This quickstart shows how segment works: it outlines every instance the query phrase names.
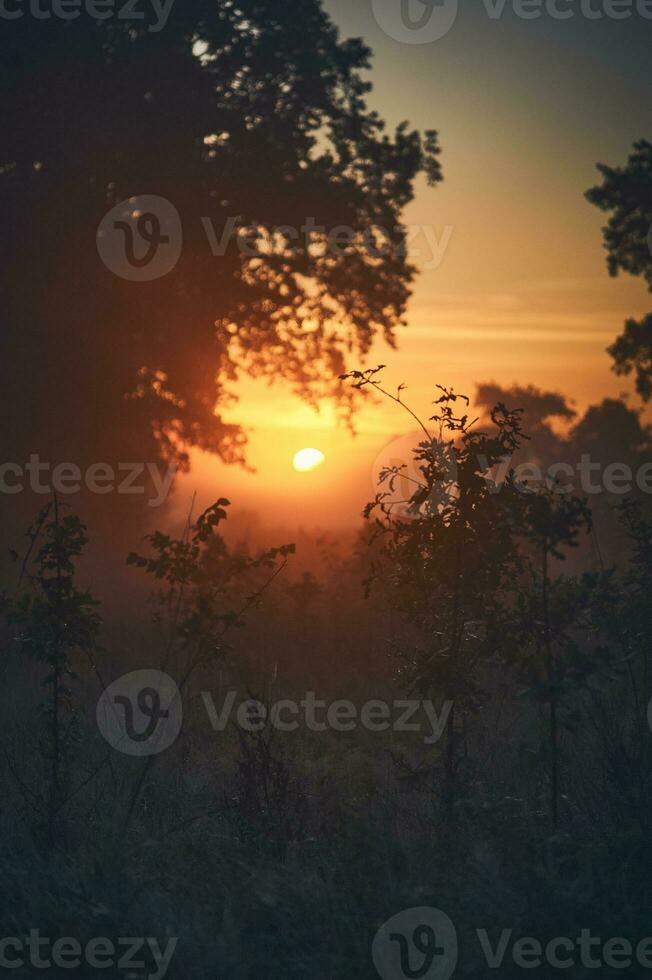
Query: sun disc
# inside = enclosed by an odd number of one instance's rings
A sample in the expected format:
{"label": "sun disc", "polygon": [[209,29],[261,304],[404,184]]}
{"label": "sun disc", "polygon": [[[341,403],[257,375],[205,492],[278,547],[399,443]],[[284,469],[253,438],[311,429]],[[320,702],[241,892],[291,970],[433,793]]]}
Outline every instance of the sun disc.
{"label": "sun disc", "polygon": [[298,472],[307,472],[312,470],[321,465],[325,460],[324,454],[319,450],[312,448],[304,448],[296,453],[293,460],[293,467]]}

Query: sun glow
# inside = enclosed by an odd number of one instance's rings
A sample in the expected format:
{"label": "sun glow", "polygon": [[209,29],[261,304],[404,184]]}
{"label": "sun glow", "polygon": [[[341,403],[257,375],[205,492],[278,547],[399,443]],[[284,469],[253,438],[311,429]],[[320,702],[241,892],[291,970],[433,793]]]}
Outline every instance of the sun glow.
{"label": "sun glow", "polygon": [[293,467],[298,472],[308,472],[320,466],[325,460],[325,456],[321,451],[313,448],[304,448],[296,453],[293,460]]}

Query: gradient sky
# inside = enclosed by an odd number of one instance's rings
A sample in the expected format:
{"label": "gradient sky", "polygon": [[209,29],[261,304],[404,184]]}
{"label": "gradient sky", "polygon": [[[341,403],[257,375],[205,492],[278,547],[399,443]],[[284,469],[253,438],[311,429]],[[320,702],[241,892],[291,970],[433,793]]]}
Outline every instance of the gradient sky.
{"label": "gradient sky", "polygon": [[[362,36],[374,52],[371,102],[391,127],[406,118],[416,128],[439,130],[445,181],[433,190],[420,180],[416,197],[404,215],[407,224],[433,227],[438,238],[447,227],[451,238],[440,266],[421,271],[408,312],[408,327],[400,332],[398,352],[378,344],[368,363],[386,362],[388,383],[408,383],[407,397],[414,408],[428,415],[432,388],[438,382],[472,394],[478,381],[533,384],[568,394],[579,410],[603,397],[633,390],[630,382],[612,374],[605,348],[620,333],[624,319],[649,312],[649,295],[640,280],[607,276],[600,230],[605,217],[585,201],[583,193],[597,181],[596,162],[623,164],[635,139],[651,135],[650,61],[652,20],[588,20],[518,19],[508,1],[502,19],[490,20],[481,0],[461,0],[457,21],[446,36],[430,44],[412,45],[391,39],[378,25],[370,0],[326,0],[325,6],[345,36]],[[390,404],[367,408],[360,414],[357,440],[337,428],[327,407],[319,417],[281,389],[246,382],[233,418],[252,428],[250,460],[258,471],[253,477],[198,456],[193,473],[180,486],[180,504],[196,486],[202,499],[217,489],[272,522],[345,527],[358,521],[361,506],[373,490],[370,473],[374,457],[388,439],[412,428]],[[291,464],[294,451],[313,444],[327,455],[326,464],[312,474],[294,474]],[[431,256],[422,236],[415,243],[425,254],[412,260],[419,268]],[[603,0],[591,0],[596,10]]]}

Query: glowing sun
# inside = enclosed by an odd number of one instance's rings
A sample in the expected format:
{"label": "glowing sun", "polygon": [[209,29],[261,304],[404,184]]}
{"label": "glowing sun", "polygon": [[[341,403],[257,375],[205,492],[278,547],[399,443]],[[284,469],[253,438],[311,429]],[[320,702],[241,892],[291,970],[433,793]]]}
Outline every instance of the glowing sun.
{"label": "glowing sun", "polygon": [[308,472],[320,466],[325,460],[324,454],[319,450],[312,448],[304,448],[296,453],[293,460],[293,466],[296,471],[301,472]]}

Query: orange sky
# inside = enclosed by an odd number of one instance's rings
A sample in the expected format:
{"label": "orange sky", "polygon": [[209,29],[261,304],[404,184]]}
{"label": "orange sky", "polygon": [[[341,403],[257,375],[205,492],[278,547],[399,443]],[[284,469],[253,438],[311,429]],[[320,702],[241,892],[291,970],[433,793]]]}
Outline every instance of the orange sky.
{"label": "orange sky", "polygon": [[[435,43],[416,47],[388,39],[376,24],[369,3],[331,0],[326,5],[345,34],[362,35],[375,52],[372,103],[392,125],[405,118],[418,127],[439,129],[445,182],[432,190],[420,180],[415,200],[404,213],[407,225],[427,226],[438,241],[450,241],[437,268],[422,234],[414,244],[423,253],[412,260],[421,269],[397,352],[378,344],[368,364],[385,363],[388,384],[408,383],[407,399],[416,410],[427,414],[436,382],[473,394],[477,381],[530,384],[563,392],[581,409],[605,396],[633,390],[631,383],[612,374],[605,347],[618,335],[626,318],[649,312],[649,295],[640,281],[607,276],[600,230],[605,218],[584,200],[583,192],[597,181],[595,162],[623,163],[634,140],[649,133],[649,106],[641,97],[642,72],[649,56],[650,26],[627,23],[488,21],[477,7],[466,7],[451,34]],[[246,381],[231,417],[251,428],[250,461],[258,470],[254,476],[197,455],[192,475],[182,479],[177,500],[184,507],[194,488],[202,500],[223,492],[241,508],[257,511],[272,524],[337,527],[352,526],[373,490],[371,472],[374,457],[388,439],[413,428],[394,405],[367,406],[359,416],[357,439],[337,427],[327,405],[318,416],[282,388]],[[293,453],[307,445],[324,451],[326,463],[313,473],[297,474],[292,468]]]}

